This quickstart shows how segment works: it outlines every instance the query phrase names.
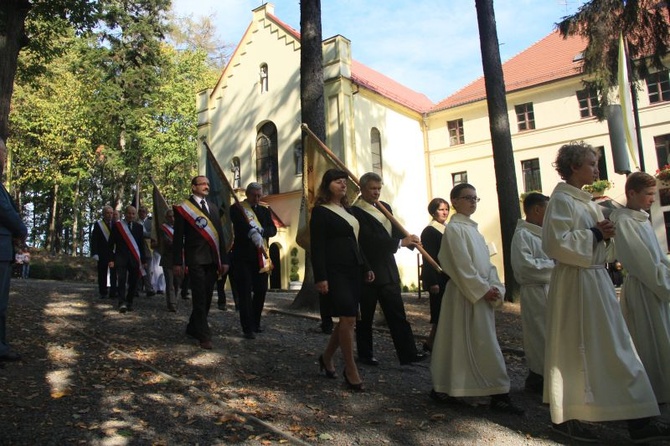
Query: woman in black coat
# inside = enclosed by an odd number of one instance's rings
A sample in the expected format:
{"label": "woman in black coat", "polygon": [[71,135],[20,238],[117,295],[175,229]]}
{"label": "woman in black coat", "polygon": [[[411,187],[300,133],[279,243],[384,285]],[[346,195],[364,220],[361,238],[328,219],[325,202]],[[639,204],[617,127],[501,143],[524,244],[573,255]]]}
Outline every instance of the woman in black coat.
{"label": "woman in black coat", "polygon": [[[431,330],[427,340],[424,344],[424,350],[431,351],[432,347],[441,306],[442,297],[449,277],[444,273],[440,273],[424,260],[421,272],[421,277],[423,289],[429,292],[430,316]],[[421,240],[423,247],[430,256],[439,264],[438,255],[440,249],[442,237],[450,209],[448,202],[441,198],[435,198],[428,204],[428,211],[432,218],[432,222],[421,232]]]}
{"label": "woman in black coat", "polygon": [[318,190],[316,202],[310,219],[311,257],[315,278],[315,285],[318,292],[327,296],[323,300],[328,306],[328,313],[339,318],[339,322],[335,325],[326,349],[319,358],[319,366],[329,378],[335,378],[335,368],[333,364],[333,357],[338,348],[341,349],[345,364],[344,379],[352,390],[363,391],[362,382],[354,358],[353,349],[354,331],[363,280],[370,282],[374,280],[374,274],[368,266],[360,250],[357,238],[359,229],[358,220],[350,213],[347,195],[347,175],[343,170],[331,169],[324,174]]}

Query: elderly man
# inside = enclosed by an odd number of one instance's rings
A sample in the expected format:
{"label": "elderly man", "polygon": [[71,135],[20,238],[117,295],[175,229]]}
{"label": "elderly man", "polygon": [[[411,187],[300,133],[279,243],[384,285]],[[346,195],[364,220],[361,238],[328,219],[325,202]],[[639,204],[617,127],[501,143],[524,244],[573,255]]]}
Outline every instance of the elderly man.
{"label": "elderly man", "polygon": [[[27,235],[27,229],[18,212],[15,204],[1,181],[0,184],[0,361],[20,361],[20,355],[12,350],[6,339],[6,317],[8,305],[9,291],[11,272],[11,263],[14,259],[14,245],[24,243]],[[4,142],[0,137],[0,177],[4,172],[5,162],[7,154],[7,150]]]}
{"label": "elderly man", "polygon": [[147,268],[146,273],[143,278],[144,291],[148,297],[153,296],[156,294],[154,287],[154,260],[152,246],[152,236],[151,232],[152,228],[152,217],[148,216],[148,210],[146,206],[142,205],[137,210],[138,222],[143,226],[143,241],[145,251],[147,254]]}
{"label": "elderly man", "polygon": [[255,339],[255,334],[263,331],[261,324],[261,316],[268,287],[268,273],[270,269],[267,265],[267,240],[276,235],[277,229],[272,219],[270,209],[260,204],[260,200],[262,196],[262,187],[259,183],[253,182],[246,187],[246,199],[237,205],[232,207],[230,213],[235,235],[235,242],[232,252],[232,258],[233,264],[232,275],[238,295],[238,304],[241,324],[245,339]]}
{"label": "elderly man", "polygon": [[137,212],[134,206],[126,206],[124,214],[125,220],[114,222],[108,244],[113,252],[112,258],[109,263],[109,268],[117,268],[118,309],[120,313],[133,310],[133,304],[134,292],[137,288],[138,279],[145,275],[148,258],[143,241],[143,226],[136,221]]}
{"label": "elderly man", "polygon": [[103,299],[108,297],[108,289],[111,298],[117,298],[117,293],[116,284],[117,282],[115,269],[109,269],[109,263],[113,254],[109,246],[109,239],[111,232],[113,221],[113,208],[110,206],[104,206],[101,219],[94,223],[91,235],[91,255],[97,262],[99,297]]}

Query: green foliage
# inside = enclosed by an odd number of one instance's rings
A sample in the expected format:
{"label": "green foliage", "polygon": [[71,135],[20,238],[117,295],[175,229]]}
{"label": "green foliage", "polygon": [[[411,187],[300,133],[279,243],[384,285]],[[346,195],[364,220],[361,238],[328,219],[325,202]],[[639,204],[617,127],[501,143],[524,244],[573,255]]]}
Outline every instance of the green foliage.
{"label": "green foliage", "polygon": [[582,189],[590,193],[602,193],[611,188],[614,184],[607,180],[597,180],[591,184],[585,185]]}
{"label": "green foliage", "polygon": [[[165,41],[169,27],[165,13],[169,0],[132,0],[123,2],[112,0],[99,4],[102,21],[95,33],[77,35],[73,28],[36,32],[53,38],[51,45],[59,58],[46,57],[29,49],[21,54],[21,75],[17,77],[12,112],[11,138],[8,143],[13,159],[11,174],[13,187],[30,225],[30,243],[43,247],[54,235],[56,251],[67,252],[75,239],[83,243],[87,229],[73,233],[76,217],[88,228],[97,217],[103,204],[124,205],[129,203],[139,181],[143,204],[151,205],[151,175],[170,204],[182,199],[188,194],[190,178],[195,174],[197,165],[197,120],[195,98],[197,91],[213,86],[218,76],[205,50],[195,47],[176,48]],[[53,25],[35,20],[31,25],[36,30]]]}
{"label": "green foliage", "polygon": [[611,89],[617,85],[618,51],[618,41],[620,33],[626,38],[629,59],[634,61],[631,81],[646,77],[650,68],[664,69],[662,59],[667,55],[670,42],[670,29],[668,25],[668,7],[664,3],[653,0],[629,0],[625,2],[618,0],[590,0],[582,5],[575,14],[563,18],[557,25],[561,35],[579,35],[587,39],[587,46],[584,51],[583,72],[589,76],[585,83],[586,87],[595,89],[600,95],[600,119],[604,111],[604,107],[610,103],[608,95]]}
{"label": "green foliage", "polygon": [[291,281],[299,281],[299,266],[298,249],[294,247],[290,252],[290,260],[291,268],[290,266],[289,279]]}

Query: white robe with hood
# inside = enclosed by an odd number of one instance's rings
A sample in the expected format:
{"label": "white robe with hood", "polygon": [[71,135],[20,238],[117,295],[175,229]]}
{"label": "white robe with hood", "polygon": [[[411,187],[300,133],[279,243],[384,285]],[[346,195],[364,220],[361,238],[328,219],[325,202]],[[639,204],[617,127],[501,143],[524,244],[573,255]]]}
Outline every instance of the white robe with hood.
{"label": "white robe with hood", "polygon": [[654,390],[658,403],[670,403],[670,261],[666,254],[662,251],[646,212],[629,209],[616,209],[609,218],[616,224],[616,257],[628,272],[621,290],[620,303],[623,315],[636,348]]}
{"label": "white robe with hood", "polygon": [[493,304],[500,307],[505,290],[498,276],[496,268],[491,263],[488,249],[484,239],[477,229],[477,223],[462,214],[455,214],[446,227],[438,257],[442,267],[450,277],[443,296],[440,314],[431,356],[431,372],[434,391],[456,397],[481,396],[509,393],[510,383],[503,356],[496,337],[494,311],[492,304],[482,298],[492,286],[500,290],[501,298]]}
{"label": "white robe with hood", "polygon": [[636,352],[617,301],[614,287],[604,265],[613,252],[613,242],[598,241],[590,229],[604,219],[599,206],[592,202],[590,194],[565,183],[559,183],[552,194],[544,219],[542,235],[544,252],[558,262],[551,277],[548,301],[544,385],[544,402],[549,403],[552,422],[559,423],[574,419],[589,421],[605,421],[634,419],[659,415],[659,410],[648,377]]}
{"label": "white robe with hood", "polygon": [[511,244],[511,262],[515,279],[520,285],[521,317],[523,332],[523,342],[526,361],[529,369],[533,372],[540,375],[544,375],[544,363],[547,295],[552,271],[554,267],[554,261],[550,259],[542,249],[541,227],[520,219],[517,225]]}

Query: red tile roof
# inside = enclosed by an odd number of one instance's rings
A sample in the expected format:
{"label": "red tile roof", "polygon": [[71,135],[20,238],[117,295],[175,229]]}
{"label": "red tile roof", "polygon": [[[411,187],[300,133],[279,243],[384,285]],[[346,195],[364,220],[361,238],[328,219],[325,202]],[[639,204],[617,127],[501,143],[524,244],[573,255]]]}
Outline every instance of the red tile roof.
{"label": "red tile roof", "polygon": [[[572,36],[565,39],[559,35],[559,31],[555,31],[509,60],[502,65],[507,93],[511,92],[564,78],[580,75],[582,65],[581,61],[574,61],[575,57],[583,51],[587,44],[586,40],[580,36]],[[485,99],[485,90],[484,77],[482,76],[473,82],[437,104],[431,111],[437,111]]]}
{"label": "red tile roof", "polygon": [[388,98],[417,112],[427,112],[434,106],[433,102],[425,95],[414,91],[402,85],[390,78],[370,68],[355,60],[352,60],[352,70],[351,79],[354,83],[374,91],[383,96]]}

